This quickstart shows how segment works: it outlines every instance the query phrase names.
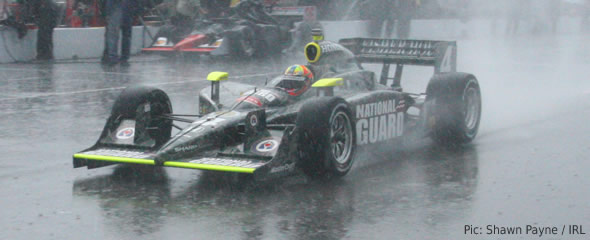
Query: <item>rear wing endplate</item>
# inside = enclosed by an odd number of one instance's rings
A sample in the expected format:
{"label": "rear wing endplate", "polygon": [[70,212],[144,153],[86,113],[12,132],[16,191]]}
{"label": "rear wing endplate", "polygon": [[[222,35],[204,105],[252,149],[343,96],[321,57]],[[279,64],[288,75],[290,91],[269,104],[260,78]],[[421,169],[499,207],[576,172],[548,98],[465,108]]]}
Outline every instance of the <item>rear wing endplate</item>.
{"label": "rear wing endplate", "polygon": [[455,72],[457,66],[456,62],[457,50],[456,42],[452,41],[413,40],[395,39],[356,38],[351,38],[347,39],[341,39],[338,43],[353,52],[361,63],[374,63],[393,64],[410,65],[433,66],[436,73],[443,72]]}

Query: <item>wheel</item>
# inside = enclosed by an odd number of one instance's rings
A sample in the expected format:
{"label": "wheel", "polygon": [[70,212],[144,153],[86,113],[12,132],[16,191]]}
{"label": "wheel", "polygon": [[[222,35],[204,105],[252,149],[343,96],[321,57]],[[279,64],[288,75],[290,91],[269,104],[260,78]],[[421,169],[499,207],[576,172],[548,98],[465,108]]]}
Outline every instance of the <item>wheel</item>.
{"label": "wheel", "polygon": [[141,86],[126,88],[119,96],[112,107],[111,115],[103,132],[104,137],[110,128],[111,132],[116,129],[123,120],[129,119],[135,121],[135,143],[139,136],[147,137],[147,140],[151,140],[155,143],[152,147],[159,147],[171,138],[172,120],[161,118],[162,115],[172,113],[172,107],[169,99],[166,93],[159,89],[151,87]]}
{"label": "wheel", "polygon": [[242,57],[249,58],[253,57],[256,52],[256,41],[253,30],[248,27],[246,27],[242,29],[242,34],[238,38],[237,36],[235,49],[238,57]]}
{"label": "wheel", "polygon": [[300,161],[299,166],[306,174],[313,177],[324,176],[334,176],[338,177],[346,175],[353,165],[355,146],[355,131],[353,131],[354,121],[348,103],[341,98],[326,97],[314,99],[303,106],[300,110],[296,120],[296,128],[299,134],[298,141]]}
{"label": "wheel", "polygon": [[426,102],[428,107],[426,121],[431,129],[431,137],[437,142],[443,144],[461,144],[471,142],[477,134],[480,123],[482,102],[480,89],[478,81],[473,75],[464,73],[445,73],[435,75],[430,81],[427,88],[427,95]]}

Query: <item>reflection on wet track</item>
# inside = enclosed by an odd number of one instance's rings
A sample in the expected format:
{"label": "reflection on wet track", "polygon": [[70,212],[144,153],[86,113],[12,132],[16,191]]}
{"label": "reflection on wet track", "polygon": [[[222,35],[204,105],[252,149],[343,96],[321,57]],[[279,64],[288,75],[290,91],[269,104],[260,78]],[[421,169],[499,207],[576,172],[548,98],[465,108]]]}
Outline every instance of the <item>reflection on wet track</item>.
{"label": "reflection on wet track", "polygon": [[74,198],[91,198],[97,201],[112,231],[133,231],[141,235],[158,231],[166,224],[166,219],[189,218],[195,222],[207,221],[228,216],[234,220],[224,223],[227,231],[246,238],[266,236],[268,231],[298,239],[338,239],[347,236],[352,224],[366,224],[425,208],[435,208],[432,212],[424,216],[424,229],[439,221],[445,221],[455,216],[435,212],[440,210],[453,211],[442,207],[450,204],[463,208],[468,207],[477,182],[477,154],[474,148],[439,149],[435,147],[421,146],[415,149],[394,153],[395,159],[375,159],[374,163],[356,169],[349,179],[327,181],[310,181],[302,176],[295,176],[275,182],[255,182],[246,176],[208,172],[200,175],[195,182],[178,192],[172,192],[169,178],[164,171],[138,173],[127,167],[116,168],[113,174],[74,181]]}

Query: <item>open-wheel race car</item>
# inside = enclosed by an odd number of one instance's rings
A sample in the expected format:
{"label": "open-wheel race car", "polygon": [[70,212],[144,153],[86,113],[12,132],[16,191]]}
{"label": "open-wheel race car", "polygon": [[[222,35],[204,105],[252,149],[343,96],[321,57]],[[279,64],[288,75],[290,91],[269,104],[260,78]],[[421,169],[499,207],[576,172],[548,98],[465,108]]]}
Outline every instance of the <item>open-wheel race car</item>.
{"label": "open-wheel race car", "polygon": [[182,22],[162,26],[157,33],[151,46],[141,49],[145,53],[177,54],[176,53],[188,54],[192,53],[202,55],[244,57],[278,55],[285,49],[294,47],[302,42],[301,47],[311,39],[311,26],[315,24],[315,6],[269,7],[260,2],[252,0],[246,0],[229,9],[226,15],[213,17],[203,17],[191,22]]}
{"label": "open-wheel race car", "polygon": [[[478,132],[481,110],[481,95],[477,79],[471,74],[456,72],[456,42],[441,41],[354,38],[341,40],[337,43],[317,39],[305,46],[305,55],[309,64],[290,66],[285,73],[262,86],[255,86],[234,82],[221,82],[229,77],[227,72],[212,72],[207,76],[212,85],[199,92],[199,113],[192,116],[174,115],[168,96],[161,90],[150,87],[130,87],[123,91],[116,101],[102,133],[95,145],[72,156],[74,167],[94,168],[114,164],[134,164],[244,173],[251,174],[259,181],[293,173],[300,170],[311,176],[343,176],[349,172],[359,151],[371,151],[375,149],[394,148],[407,138],[430,137],[440,144],[461,144],[471,142]],[[400,81],[404,65],[434,66],[434,76],[430,79],[425,93],[416,94],[403,92]],[[363,69],[361,63],[378,63],[383,65],[382,75],[378,80],[374,73]],[[395,77],[389,78],[390,65],[396,65]],[[173,121],[187,122],[188,126],[180,128]],[[172,136],[172,127],[180,129]]]}

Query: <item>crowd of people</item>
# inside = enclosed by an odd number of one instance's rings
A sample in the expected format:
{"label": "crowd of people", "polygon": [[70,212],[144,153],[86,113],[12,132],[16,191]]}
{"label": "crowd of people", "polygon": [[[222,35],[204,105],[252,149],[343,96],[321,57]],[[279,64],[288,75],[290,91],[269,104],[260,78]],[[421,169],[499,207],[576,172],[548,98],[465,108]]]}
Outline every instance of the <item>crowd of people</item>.
{"label": "crowd of people", "polygon": [[[236,0],[108,0],[98,0],[99,11],[105,23],[105,32],[104,51],[100,63],[113,66],[117,64],[127,65],[130,56],[132,27],[147,10],[154,10],[167,15],[163,17],[172,21],[178,26],[190,26],[196,16],[200,14],[211,16],[218,16]],[[60,11],[59,7],[54,0],[17,0],[19,8],[17,10],[20,14],[18,18],[11,15],[0,21],[0,24],[16,28],[19,38],[23,38],[27,32],[27,28],[25,24],[30,23],[34,24],[38,27],[36,57],[36,61],[49,61],[54,59],[53,52],[53,31],[59,21]],[[74,14],[80,17],[88,15],[87,7],[92,5],[93,1],[85,0],[76,0],[74,4]],[[89,21],[83,18],[85,27]],[[119,50],[119,41],[121,46]]]}
{"label": "crowd of people", "polygon": [[[388,38],[392,37],[392,33],[397,29],[397,38],[408,38],[411,27],[411,20],[416,12],[417,9],[420,5],[420,0],[366,0],[361,2],[359,8],[361,20],[368,20],[369,22],[368,30],[371,37],[382,37]],[[383,28],[385,28],[385,32],[383,36]]]}
{"label": "crowd of people", "polygon": [[[54,58],[53,53],[53,31],[57,24],[58,14],[58,6],[53,0],[18,0],[19,6],[21,6],[20,10],[25,16],[24,22],[31,22],[36,24],[38,28],[36,50],[36,59],[42,61],[50,60]],[[26,26],[23,34],[23,28],[24,24],[15,22],[13,24],[19,31],[19,37],[23,37],[26,32]]]}
{"label": "crowd of people", "polygon": [[543,31],[548,30],[554,33],[557,31],[559,21],[561,14],[562,4],[562,0],[540,0],[536,1],[526,0],[511,0],[506,2],[497,4],[499,5],[495,14],[500,15],[506,15],[506,29],[505,31],[507,35],[512,35],[517,34],[520,30],[521,23],[526,22],[530,23],[530,31],[533,33],[537,33]]}
{"label": "crowd of people", "polygon": [[[483,8],[487,7],[491,13],[494,31],[498,19],[505,19],[505,33],[510,36],[522,31],[524,22],[531,32],[549,31],[556,33],[560,17],[563,13],[563,0],[500,0],[496,1],[472,0],[357,0],[353,1],[333,0],[297,0],[296,5],[315,5],[318,9],[318,18],[323,19],[327,16],[331,16],[330,11],[343,11],[342,7],[335,9],[335,5],[349,5],[355,8],[360,19],[368,21],[368,32],[370,37],[401,38],[408,38],[410,34],[412,19],[424,18],[424,10],[434,4],[440,16],[434,18],[458,17],[465,21],[474,12],[472,6]],[[240,0],[98,0],[100,7],[100,11],[106,26],[104,52],[101,63],[108,65],[127,64],[130,54],[132,25],[149,9],[164,18],[171,27],[168,31],[178,31],[183,32],[191,30],[196,18],[200,16],[213,17],[220,16]],[[17,0],[24,16],[20,21],[34,24],[38,26],[37,52],[36,59],[42,61],[53,59],[53,30],[57,24],[59,15],[59,9],[54,0]],[[582,31],[590,31],[590,0],[583,0],[580,11]],[[26,29],[21,22],[17,22],[14,18],[6,18],[0,24],[15,26],[20,38],[26,33]],[[91,5],[96,0],[76,0],[75,7],[80,16],[86,16],[83,8]],[[458,12],[457,16],[449,15],[445,8]],[[119,41],[122,42],[119,50]],[[450,7],[443,4],[454,5]]]}

